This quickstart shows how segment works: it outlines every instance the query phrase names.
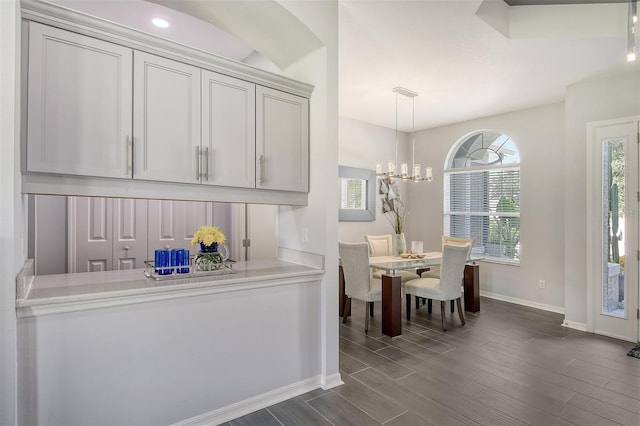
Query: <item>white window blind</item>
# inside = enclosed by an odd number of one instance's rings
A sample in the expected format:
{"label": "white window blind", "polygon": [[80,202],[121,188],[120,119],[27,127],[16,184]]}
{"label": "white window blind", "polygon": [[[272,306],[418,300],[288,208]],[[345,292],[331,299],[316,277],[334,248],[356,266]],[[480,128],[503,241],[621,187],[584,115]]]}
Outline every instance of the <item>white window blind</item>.
{"label": "white window blind", "polygon": [[453,169],[445,171],[444,194],[444,229],[446,234],[454,237],[475,238],[473,251],[485,257],[514,262],[519,262],[520,242],[520,171],[519,164],[510,164],[506,167],[501,165],[478,167],[471,169]]}
{"label": "white window blind", "polygon": [[348,209],[363,210],[367,208],[367,203],[366,196],[367,192],[366,189],[367,181],[360,179],[345,179],[341,179],[341,192],[342,196],[340,209]]}

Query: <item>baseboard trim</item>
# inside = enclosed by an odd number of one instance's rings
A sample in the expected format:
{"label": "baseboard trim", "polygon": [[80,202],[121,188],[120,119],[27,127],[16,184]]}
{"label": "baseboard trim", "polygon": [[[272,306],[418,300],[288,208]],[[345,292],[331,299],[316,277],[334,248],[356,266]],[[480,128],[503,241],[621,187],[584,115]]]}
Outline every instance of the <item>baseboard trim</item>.
{"label": "baseboard trim", "polygon": [[562,324],[562,326],[575,330],[583,332],[595,334],[608,337],[619,340],[626,341],[633,343],[637,343],[637,340],[633,338],[628,338],[628,337],[606,332],[601,330],[597,330],[590,331],[588,325],[584,323],[581,323],[565,319]]}
{"label": "baseboard trim", "polygon": [[575,330],[585,332],[589,332],[588,328],[586,323],[581,323],[569,320],[565,318],[562,324],[563,327],[566,327]]}
{"label": "baseboard trim", "polygon": [[544,304],[528,300],[506,296],[489,292],[481,291],[480,295],[488,298],[508,302],[530,307],[547,311],[561,314],[565,314],[565,309],[562,307]]}
{"label": "baseboard trim", "polygon": [[321,381],[321,385],[322,389],[327,390],[341,385],[345,383],[341,380],[341,376],[340,373],[337,373],[332,375],[322,377]]}
{"label": "baseboard trim", "polygon": [[217,425],[234,419],[303,394],[312,390],[322,387],[323,380],[322,376],[316,376],[311,378],[287,385],[227,406],[175,423],[174,426],[206,426]]}
{"label": "baseboard trim", "polygon": [[594,330],[594,333],[600,335],[612,338],[619,340],[626,341],[634,343],[636,343],[635,339],[624,336],[617,335],[612,333],[605,332],[600,330]]}

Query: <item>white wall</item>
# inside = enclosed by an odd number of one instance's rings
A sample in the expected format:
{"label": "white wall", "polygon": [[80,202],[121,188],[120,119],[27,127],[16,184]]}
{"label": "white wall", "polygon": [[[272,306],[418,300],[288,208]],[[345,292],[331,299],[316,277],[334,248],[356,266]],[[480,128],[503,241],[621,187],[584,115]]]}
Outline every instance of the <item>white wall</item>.
{"label": "white wall", "polygon": [[338,132],[338,2],[313,1],[309,2],[284,1],[280,3],[303,23],[324,45],[283,70],[286,76],[311,83],[315,86],[310,102],[310,189],[307,207],[280,207],[279,214],[280,247],[300,251],[324,255],[326,273],[323,279],[320,297],[316,302],[320,307],[320,331],[324,387],[331,387],[341,383],[338,368],[338,271],[337,232],[338,199],[337,184]]}
{"label": "white wall", "polygon": [[68,252],[67,235],[67,196],[29,195],[29,208],[34,210],[33,219],[33,228],[30,232],[29,239],[33,239],[34,252],[30,254],[35,262],[35,275],[63,274],[67,272],[67,256]]}
{"label": "white wall", "polygon": [[[409,219],[407,239],[424,240],[425,249],[438,250],[443,232],[443,172],[446,158],[451,148],[459,139],[474,131],[488,128],[510,136],[521,154],[521,260],[519,266],[482,262],[480,269],[480,285],[482,291],[510,300],[522,302],[561,312],[564,305],[563,221],[562,208],[563,203],[564,131],[564,105],[559,103],[422,131],[416,133],[416,157],[433,167],[434,180],[430,183],[421,183],[410,186],[408,198],[413,215]],[[537,287],[540,279],[546,280],[546,287],[543,291]]]}
{"label": "white wall", "polygon": [[0,272],[0,357],[0,425],[11,425],[17,423],[16,412],[17,398],[16,351],[15,278],[25,260],[27,245],[24,237],[26,218],[26,200],[22,199],[20,194],[19,117],[20,105],[19,94],[20,80],[17,67],[19,55],[20,30],[19,21],[19,5],[17,0],[2,0],[0,4]]}
{"label": "white wall", "polygon": [[238,415],[225,408],[275,390],[303,384],[313,377],[316,385],[321,371],[320,310],[320,286],[317,281],[149,302],[129,305],[19,319],[20,385],[28,388],[20,402],[21,410],[20,425],[168,425],[208,413],[215,419],[225,421]]}
{"label": "white wall", "polygon": [[[339,122],[339,165],[374,170],[376,163],[381,163],[385,169],[388,160],[395,159],[395,130],[348,118],[340,117]],[[364,234],[376,235],[393,233],[393,229],[388,220],[382,212],[381,201],[379,193],[379,182],[375,182],[376,186],[376,220],[371,222],[339,222],[338,233],[339,240],[349,242],[364,242]],[[410,159],[407,155],[408,134],[398,131],[399,150],[398,157],[399,162],[406,161],[410,163]],[[399,182],[402,200],[407,201],[406,187],[411,183]]]}
{"label": "white wall", "polygon": [[[522,162],[522,228],[521,233],[522,259],[519,267],[484,262],[481,267],[481,290],[499,297],[561,312],[564,303],[563,222],[563,173],[564,105],[559,103],[537,108],[416,132],[416,162],[433,167],[434,180],[429,183],[400,183],[405,193],[404,199],[410,212],[407,223],[406,237],[408,246],[411,240],[423,241],[425,251],[439,251],[443,232],[443,173],[446,156],[453,145],[466,134],[479,129],[493,129],[511,136],[520,151]],[[340,164],[356,167],[372,168],[376,161],[383,161],[394,156],[394,129],[389,129],[346,118],[340,118]],[[362,241],[365,233],[389,233],[392,229],[380,211],[380,201],[378,197],[378,213],[376,222],[341,222],[339,237],[349,241]],[[410,152],[410,139],[404,134],[401,145],[401,155]],[[546,280],[546,290],[538,290],[538,279]]]}
{"label": "white wall", "polygon": [[565,283],[566,319],[571,325],[587,327],[586,306],[587,301],[586,290],[586,242],[589,237],[586,233],[586,157],[587,143],[586,126],[589,122],[640,115],[640,64],[628,64],[630,70],[580,83],[568,87],[566,93],[566,137],[564,161],[565,176],[564,197],[564,215],[565,227],[564,231]]}

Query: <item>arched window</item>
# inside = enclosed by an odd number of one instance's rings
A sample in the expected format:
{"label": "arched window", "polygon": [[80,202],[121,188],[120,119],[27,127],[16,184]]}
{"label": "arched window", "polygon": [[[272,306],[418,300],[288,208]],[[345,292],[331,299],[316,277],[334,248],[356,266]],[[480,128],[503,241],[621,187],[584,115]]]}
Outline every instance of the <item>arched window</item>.
{"label": "arched window", "polygon": [[444,234],[449,236],[475,239],[473,254],[480,254],[489,259],[518,263],[520,258],[520,159],[518,151],[512,140],[507,136],[494,131],[482,130],[467,135],[457,142],[450,151],[444,176]]}

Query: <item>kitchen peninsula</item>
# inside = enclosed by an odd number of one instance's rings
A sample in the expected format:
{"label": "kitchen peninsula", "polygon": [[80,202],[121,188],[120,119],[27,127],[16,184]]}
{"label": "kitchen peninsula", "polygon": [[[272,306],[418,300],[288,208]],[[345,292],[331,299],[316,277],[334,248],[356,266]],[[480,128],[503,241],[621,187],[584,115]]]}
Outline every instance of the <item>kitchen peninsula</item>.
{"label": "kitchen peninsula", "polygon": [[37,391],[24,400],[25,424],[39,424],[44,420],[49,424],[94,424],[98,418],[104,424],[182,422],[197,414],[215,423],[242,407],[235,403],[243,400],[250,406],[251,396],[268,394],[272,398],[299,394],[320,387],[320,343],[316,337],[320,326],[315,320],[321,307],[315,302],[320,296],[324,269],[278,260],[234,263],[232,273],[203,277],[179,278],[162,281],[145,278],[143,269],[31,277],[33,261],[28,260],[17,280],[19,298],[16,302],[19,335],[18,350],[21,357],[19,372],[29,383],[38,383]]}
{"label": "kitchen peninsula", "polygon": [[17,314],[19,318],[99,308],[109,306],[116,306],[209,294],[246,290],[313,281],[317,281],[324,270],[279,260],[267,260],[234,263],[232,267],[220,270],[218,274],[189,276],[173,275],[167,280],[156,280],[145,276],[145,270],[141,269],[33,276],[33,260],[29,259],[17,281],[18,294],[16,302]]}

